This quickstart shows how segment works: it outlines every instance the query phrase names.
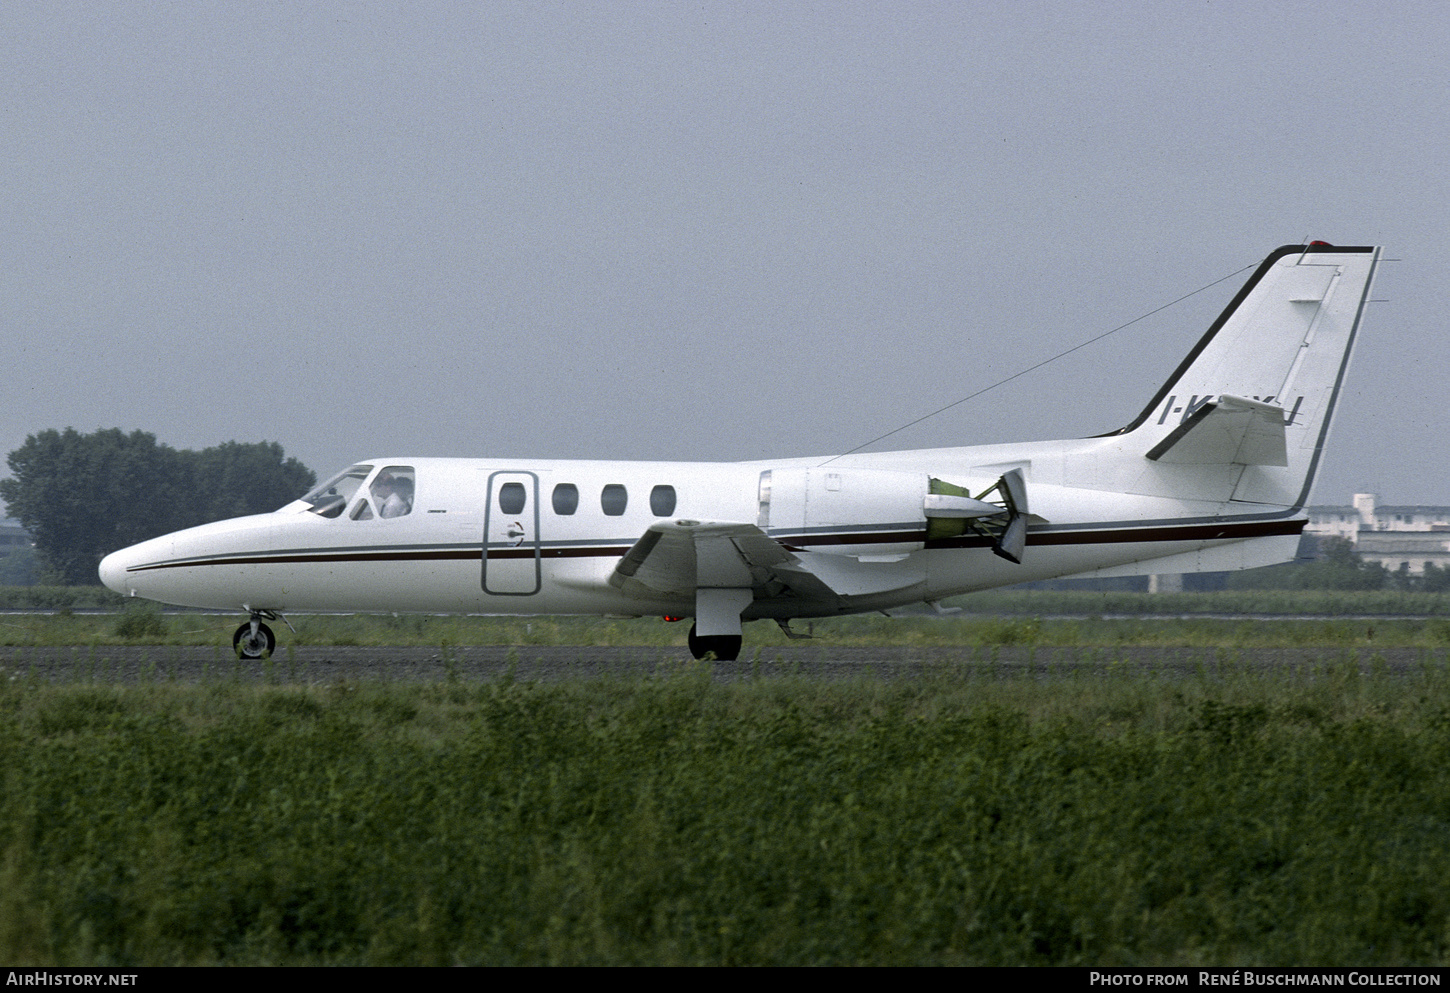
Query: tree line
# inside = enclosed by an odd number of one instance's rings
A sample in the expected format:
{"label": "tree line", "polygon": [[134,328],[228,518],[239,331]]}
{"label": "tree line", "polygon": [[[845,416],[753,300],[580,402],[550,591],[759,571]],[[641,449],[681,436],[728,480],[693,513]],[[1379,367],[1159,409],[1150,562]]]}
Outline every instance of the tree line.
{"label": "tree line", "polygon": [[233,441],[198,451],[158,444],[153,433],[104,429],[87,434],[69,428],[35,433],[7,457],[12,478],[0,480],[0,497],[34,539],[42,582],[66,585],[98,585],[97,565],[102,557],[112,551],[155,536],[220,519],[272,511],[307,492],[315,483],[315,473],[274,442],[241,443]]}

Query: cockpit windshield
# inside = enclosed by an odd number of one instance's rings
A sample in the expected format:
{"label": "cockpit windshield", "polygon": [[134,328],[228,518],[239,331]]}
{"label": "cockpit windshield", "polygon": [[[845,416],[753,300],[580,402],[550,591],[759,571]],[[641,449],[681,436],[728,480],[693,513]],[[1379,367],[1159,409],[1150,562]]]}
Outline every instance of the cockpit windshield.
{"label": "cockpit windshield", "polygon": [[300,499],[310,505],[311,512],[326,518],[338,518],[346,511],[348,520],[371,520],[375,518],[393,518],[407,516],[413,508],[415,477],[414,467],[406,465],[386,465],[373,476],[371,485],[364,489],[363,484],[373,473],[374,465],[360,464],[351,467],[316,487]]}
{"label": "cockpit windshield", "polygon": [[316,487],[300,499],[311,505],[311,512],[327,518],[334,518],[338,517],[374,467],[370,465],[354,465]]}

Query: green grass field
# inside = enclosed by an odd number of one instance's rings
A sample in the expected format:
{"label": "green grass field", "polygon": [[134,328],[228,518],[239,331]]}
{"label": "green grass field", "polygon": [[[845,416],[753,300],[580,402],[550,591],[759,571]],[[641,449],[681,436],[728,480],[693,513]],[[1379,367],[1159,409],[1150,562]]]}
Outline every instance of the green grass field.
{"label": "green grass field", "polygon": [[[817,644],[959,646],[1301,648],[1322,661],[1269,675],[1223,664],[1186,675],[1111,666],[1009,675],[993,666],[957,666],[921,680],[814,681],[796,676],[712,682],[707,665],[683,663],[650,677],[549,682],[254,684],[219,674],[198,684],[45,683],[22,666],[0,670],[0,961],[21,964],[1444,964],[1450,957],[1450,626],[1438,597],[1416,594],[1253,594],[1259,613],[1332,615],[1305,621],[1203,617],[1246,610],[1241,593],[1149,597],[1161,617],[1132,616],[1135,594],[1009,593],[962,600],[971,617],[855,617],[816,622]],[[683,645],[685,626],[644,619],[322,616],[294,618],[287,645]],[[238,617],[164,614],[141,603],[109,616],[71,613],[0,616],[0,645],[229,645]],[[1357,664],[1380,647],[1420,648],[1421,666],[1405,676]],[[785,644],[773,624],[748,627],[750,646]]]}
{"label": "green grass field", "polygon": [[554,682],[310,685],[48,685],[21,675],[0,682],[0,961],[16,964],[808,964],[1444,964],[1450,953],[1450,681],[1442,653],[1429,653],[1419,673],[1388,679],[1336,661],[1271,677],[1238,672],[1182,678],[1111,672],[1049,680],[956,673],[925,681],[820,683],[792,677],[715,684],[701,663],[655,678]]}

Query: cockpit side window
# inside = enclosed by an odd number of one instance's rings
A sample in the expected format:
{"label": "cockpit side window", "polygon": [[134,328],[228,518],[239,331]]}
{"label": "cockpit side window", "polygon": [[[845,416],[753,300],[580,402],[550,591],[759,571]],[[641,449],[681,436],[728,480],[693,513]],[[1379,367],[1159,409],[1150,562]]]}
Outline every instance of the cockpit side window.
{"label": "cockpit side window", "polygon": [[316,487],[300,499],[311,505],[311,512],[327,518],[338,518],[342,512],[372,470],[372,465],[355,465],[334,476]]}
{"label": "cockpit side window", "polygon": [[406,516],[412,511],[415,493],[415,475],[413,466],[385,466],[379,473],[370,488],[372,501],[377,508],[378,516],[385,519]]}

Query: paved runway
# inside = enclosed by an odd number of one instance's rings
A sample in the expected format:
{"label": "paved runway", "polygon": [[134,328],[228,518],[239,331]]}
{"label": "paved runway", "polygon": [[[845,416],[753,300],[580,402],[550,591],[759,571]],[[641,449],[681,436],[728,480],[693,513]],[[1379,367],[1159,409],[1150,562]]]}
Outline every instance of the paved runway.
{"label": "paved runway", "polygon": [[[466,646],[445,650],[435,647],[283,646],[268,663],[240,662],[220,647],[154,646],[0,647],[0,678],[109,682],[238,680],[307,683],[367,680],[420,681],[498,679],[509,673],[521,681],[662,676],[679,672],[693,663],[684,649],[643,647]],[[1026,678],[1044,679],[1151,672],[1174,678],[1337,666],[1352,660],[1364,674],[1411,675],[1426,665],[1447,666],[1447,652],[1407,648],[1206,649],[1202,648],[846,647],[822,642],[754,650],[748,645],[738,661],[708,663],[717,681],[789,676],[817,679]]]}

